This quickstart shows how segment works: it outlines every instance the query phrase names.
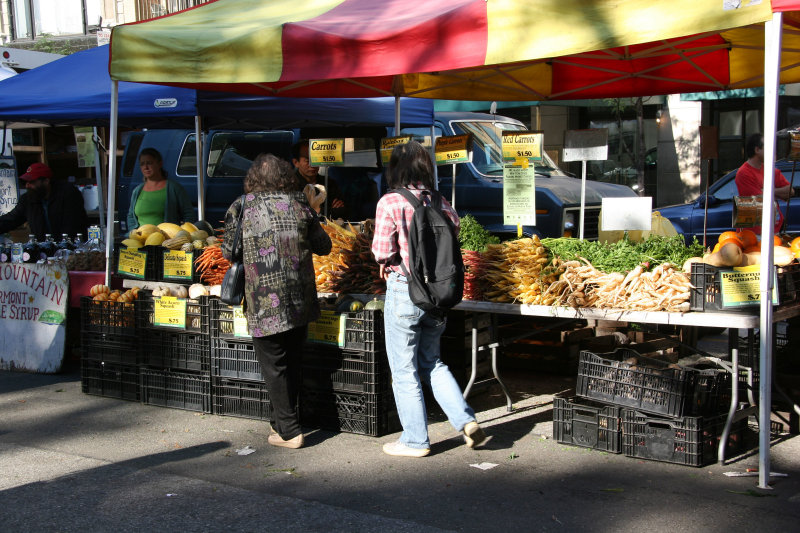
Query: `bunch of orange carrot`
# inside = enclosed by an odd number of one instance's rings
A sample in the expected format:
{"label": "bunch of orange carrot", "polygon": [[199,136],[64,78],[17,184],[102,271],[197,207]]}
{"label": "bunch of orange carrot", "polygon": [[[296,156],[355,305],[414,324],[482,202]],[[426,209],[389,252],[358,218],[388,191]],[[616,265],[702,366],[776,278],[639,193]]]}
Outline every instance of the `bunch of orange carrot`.
{"label": "bunch of orange carrot", "polygon": [[221,284],[225,274],[231,265],[230,261],[224,258],[220,247],[217,245],[204,248],[202,252],[195,261],[196,270],[200,273],[200,280],[210,285],[217,285]]}

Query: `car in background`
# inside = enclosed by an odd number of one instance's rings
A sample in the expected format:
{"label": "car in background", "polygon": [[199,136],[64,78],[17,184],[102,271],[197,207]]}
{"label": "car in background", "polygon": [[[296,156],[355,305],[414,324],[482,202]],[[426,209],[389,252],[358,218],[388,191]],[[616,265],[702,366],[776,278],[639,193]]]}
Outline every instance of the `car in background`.
{"label": "car in background", "polygon": [[[708,209],[706,233],[706,246],[713,246],[721,233],[732,229],[733,219],[734,197],[739,194],[735,182],[736,168],[726,174],[710,186],[708,192]],[[683,235],[687,243],[691,243],[695,236],[701,244],[703,240],[704,220],[706,194],[704,193],[691,203],[660,207],[656,209],[661,215],[670,220],[677,231]],[[800,233],[800,198],[796,188],[795,193],[788,203],[781,200],[778,203],[784,215],[788,215],[785,227],[785,233]],[[792,180],[793,161],[779,160],[776,165],[793,187],[800,187],[800,168],[795,169],[798,174],[796,179]]]}

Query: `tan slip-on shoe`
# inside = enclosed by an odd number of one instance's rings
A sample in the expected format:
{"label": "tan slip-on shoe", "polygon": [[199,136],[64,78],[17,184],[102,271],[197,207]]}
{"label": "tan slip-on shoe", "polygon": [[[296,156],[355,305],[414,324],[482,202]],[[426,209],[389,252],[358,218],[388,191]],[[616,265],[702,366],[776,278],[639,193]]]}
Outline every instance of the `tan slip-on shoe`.
{"label": "tan slip-on shoe", "polygon": [[268,442],[270,445],[294,449],[301,448],[304,444],[304,437],[302,433],[293,438],[288,440],[284,440],[278,433],[271,433],[268,438]]}

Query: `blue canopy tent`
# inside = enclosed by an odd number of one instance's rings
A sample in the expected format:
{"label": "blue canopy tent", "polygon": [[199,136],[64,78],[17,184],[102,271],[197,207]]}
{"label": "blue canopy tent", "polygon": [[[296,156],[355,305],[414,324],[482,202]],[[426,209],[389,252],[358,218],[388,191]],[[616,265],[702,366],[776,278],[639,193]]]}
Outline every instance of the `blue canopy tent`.
{"label": "blue canopy tent", "polygon": [[[130,128],[194,128],[200,140],[200,120],[205,129],[240,129],[249,130],[333,126],[433,125],[433,100],[425,99],[385,97],[381,98],[285,98],[205,91],[152,84],[120,82],[118,86],[118,126]],[[38,123],[55,125],[110,126],[112,94],[112,85],[108,70],[109,46],[105,45],[72,54],[0,82],[0,121]],[[201,219],[204,211],[204,187],[202,175],[198,175],[198,211]],[[198,168],[202,168],[202,144],[197,142]],[[114,209],[114,195],[109,191],[107,204],[110,211]],[[109,190],[115,191],[116,176],[109,176]]]}
{"label": "blue canopy tent", "polygon": [[[213,92],[150,84],[120,82],[119,87],[119,126],[134,128],[179,128],[194,127],[195,116],[202,116],[205,128],[271,129],[329,125],[390,125],[396,121],[395,98],[307,99],[250,96],[239,94]],[[108,72],[109,46],[105,45],[72,54],[0,82],[0,120],[65,125],[104,126],[109,124],[111,105],[111,80]],[[433,121],[433,103],[425,99],[401,98],[399,119],[403,124],[430,125]]]}

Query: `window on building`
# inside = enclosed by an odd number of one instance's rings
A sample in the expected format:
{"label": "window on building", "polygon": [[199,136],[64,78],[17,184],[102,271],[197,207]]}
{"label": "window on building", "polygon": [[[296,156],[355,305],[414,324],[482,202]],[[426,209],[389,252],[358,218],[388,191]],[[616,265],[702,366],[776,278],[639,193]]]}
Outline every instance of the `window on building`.
{"label": "window on building", "polygon": [[57,36],[82,34],[86,34],[90,28],[96,28],[99,23],[101,15],[100,8],[100,3],[89,0],[11,0],[10,6],[12,13],[14,39],[33,39],[45,34]]}

